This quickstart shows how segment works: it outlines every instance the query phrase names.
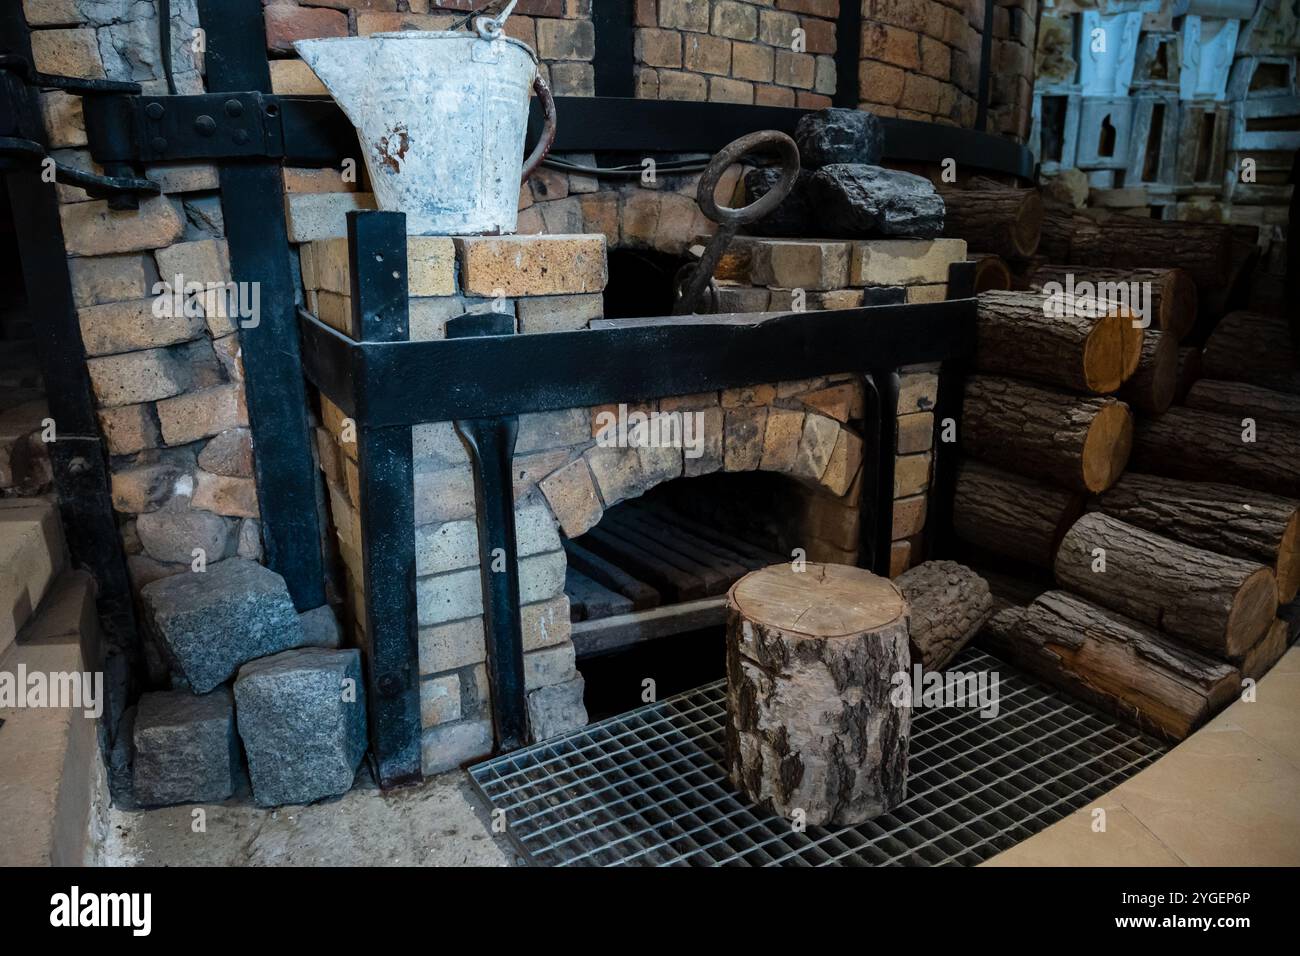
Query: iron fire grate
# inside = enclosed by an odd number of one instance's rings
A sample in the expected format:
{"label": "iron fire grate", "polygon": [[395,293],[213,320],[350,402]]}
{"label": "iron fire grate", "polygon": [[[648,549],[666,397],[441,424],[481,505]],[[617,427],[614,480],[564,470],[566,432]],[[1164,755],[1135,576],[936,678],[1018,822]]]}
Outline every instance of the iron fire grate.
{"label": "iron fire grate", "polygon": [[988,672],[1000,695],[998,717],[984,720],[975,708],[949,707],[914,711],[907,799],[892,812],[862,825],[797,832],[789,821],[748,804],[731,789],[724,767],[725,682],[718,681],[600,722],[563,737],[481,763],[469,770],[477,790],[493,810],[504,810],[509,834],[524,857],[539,865],[850,866],[977,864],[1021,841],[1091,801],[1164,754],[1163,744],[1042,684],[985,653],[971,649],[952,666],[966,672]]}

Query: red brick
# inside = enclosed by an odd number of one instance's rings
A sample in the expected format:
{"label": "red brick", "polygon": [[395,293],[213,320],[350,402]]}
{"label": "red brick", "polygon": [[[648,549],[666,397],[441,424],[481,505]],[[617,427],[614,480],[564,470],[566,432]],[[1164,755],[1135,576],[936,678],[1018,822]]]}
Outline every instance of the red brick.
{"label": "red brick", "polygon": [[339,37],[348,35],[348,19],[346,14],[336,10],[275,5],[265,9],[265,17],[268,47],[278,52],[293,52],[292,43],[297,40],[324,37]]}

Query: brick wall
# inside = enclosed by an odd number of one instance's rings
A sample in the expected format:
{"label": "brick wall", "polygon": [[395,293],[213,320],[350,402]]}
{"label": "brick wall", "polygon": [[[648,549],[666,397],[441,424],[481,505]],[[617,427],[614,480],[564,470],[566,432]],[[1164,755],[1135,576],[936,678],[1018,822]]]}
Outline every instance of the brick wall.
{"label": "brick wall", "polygon": [[637,0],[635,7],[636,94],[639,98],[702,101],[812,108],[828,107],[836,88],[836,19],[839,13],[839,0]]}
{"label": "brick wall", "polygon": [[[146,175],[163,186],[163,195],[142,200],[138,211],[114,211],[76,187],[58,186],[71,280],[95,399],[110,458],[112,493],[134,586],[190,568],[198,551],[209,564],[234,555],[261,558],[260,529],[237,328],[218,295],[191,295],[175,315],[156,312],[158,281],[219,283],[231,280],[215,168],[204,165],[147,168]],[[24,0],[38,71],[140,82],[146,91],[165,92],[154,4],[146,2],[73,3],[56,0]],[[53,152],[61,162],[92,170],[79,97],[56,91],[43,94],[47,131]],[[179,92],[202,92],[202,78],[188,42],[198,21],[192,1],[173,2],[173,59]]]}

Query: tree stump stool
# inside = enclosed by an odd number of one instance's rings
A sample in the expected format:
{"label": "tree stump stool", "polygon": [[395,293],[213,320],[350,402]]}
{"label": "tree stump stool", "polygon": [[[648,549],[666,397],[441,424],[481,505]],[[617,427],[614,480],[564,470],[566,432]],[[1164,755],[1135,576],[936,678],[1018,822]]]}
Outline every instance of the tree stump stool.
{"label": "tree stump stool", "polygon": [[788,817],[801,810],[807,823],[847,825],[864,822],[894,807],[905,795],[911,706],[891,702],[894,674],[910,672],[907,602],[894,584],[861,568],[809,563],[801,573],[784,563],[749,573],[734,584],[728,594],[727,676],[728,684],[727,756],[731,783],[752,800]]}

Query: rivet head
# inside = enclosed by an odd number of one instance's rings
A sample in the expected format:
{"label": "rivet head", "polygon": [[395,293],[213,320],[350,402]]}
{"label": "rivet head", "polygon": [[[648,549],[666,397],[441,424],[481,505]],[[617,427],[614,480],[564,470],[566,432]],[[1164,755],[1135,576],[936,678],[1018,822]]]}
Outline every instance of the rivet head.
{"label": "rivet head", "polygon": [[232,117],[240,117],[244,111],[243,103],[237,99],[232,98],[223,105],[227,116]]}
{"label": "rivet head", "polygon": [[239,145],[244,145],[249,142],[250,137],[247,130],[240,129],[235,131],[232,138],[235,143]]}
{"label": "rivet head", "polygon": [[159,136],[151,139],[151,146],[154,151],[160,153],[166,150],[168,144],[166,138]]}
{"label": "rivet head", "polygon": [[216,121],[212,116],[204,114],[195,119],[194,126],[195,130],[202,135],[211,135],[216,129]]}
{"label": "rivet head", "polygon": [[79,456],[71,459],[68,466],[69,472],[73,475],[80,475],[89,471],[90,466],[88,460]]}
{"label": "rivet head", "polygon": [[146,114],[150,119],[157,120],[161,119],[165,112],[163,105],[157,102],[150,102],[146,108]]}

